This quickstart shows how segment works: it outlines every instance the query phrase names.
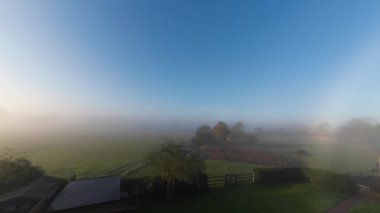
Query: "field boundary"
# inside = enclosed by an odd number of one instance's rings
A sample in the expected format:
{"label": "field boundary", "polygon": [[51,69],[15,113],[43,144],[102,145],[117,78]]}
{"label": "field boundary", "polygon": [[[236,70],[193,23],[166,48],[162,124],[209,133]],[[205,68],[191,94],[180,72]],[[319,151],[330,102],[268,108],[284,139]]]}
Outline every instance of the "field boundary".
{"label": "field boundary", "polygon": [[118,175],[125,176],[134,172],[146,166],[147,165],[146,160],[147,159],[142,159],[125,165],[116,169],[112,170],[108,172],[108,175]]}
{"label": "field boundary", "polygon": [[254,183],[254,173],[245,173],[243,174],[227,174],[220,176],[208,176],[208,185],[210,188],[227,186],[230,185],[253,183]]}

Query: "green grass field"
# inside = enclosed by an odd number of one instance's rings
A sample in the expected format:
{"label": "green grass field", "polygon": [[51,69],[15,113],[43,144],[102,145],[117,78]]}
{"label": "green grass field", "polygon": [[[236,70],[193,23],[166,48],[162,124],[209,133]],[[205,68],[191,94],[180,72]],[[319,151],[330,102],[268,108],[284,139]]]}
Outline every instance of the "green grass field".
{"label": "green grass field", "polygon": [[[205,161],[206,167],[206,173],[211,176],[216,175],[234,174],[249,173],[253,171],[253,168],[262,167],[268,167],[266,166],[254,165],[252,164],[235,162],[218,160],[207,160]],[[148,166],[128,175],[129,178],[143,177],[152,176],[156,175],[157,173],[153,167],[149,166]]]}
{"label": "green grass field", "polygon": [[379,203],[371,202],[373,201],[369,201],[355,207],[351,209],[350,209],[349,213],[376,213],[380,212],[380,205]]}
{"label": "green grass field", "polygon": [[345,194],[335,192],[329,189],[310,184],[276,185],[261,185],[250,184],[246,185],[216,188],[202,194],[184,198],[177,198],[172,202],[168,203],[162,202],[144,204],[141,212],[220,212],[218,213],[227,212],[264,212],[269,213],[273,212],[292,213],[320,213],[324,212],[346,197]]}
{"label": "green grass field", "polygon": [[[378,157],[375,150],[368,145],[361,144],[328,143],[324,142],[313,141],[306,143],[284,144],[259,144],[255,147],[258,149],[292,157],[300,160],[305,163],[308,167],[324,169],[336,172],[357,171],[365,171],[374,169]],[[299,149],[305,150],[311,155],[303,156],[298,156],[295,152]]]}
{"label": "green grass field", "polygon": [[55,137],[33,138],[3,139],[0,142],[0,147],[6,147],[11,148],[18,152],[26,152],[30,160],[35,164],[40,166],[50,175],[67,178],[75,174],[79,177],[85,176],[104,175],[106,172],[122,166],[128,163],[139,160],[146,156],[152,151],[157,150],[162,141],[159,137],[134,138],[130,137],[126,138],[122,137],[92,137]]}
{"label": "green grass field", "polygon": [[[151,152],[157,150],[161,142],[163,141],[161,137],[143,137],[87,136],[61,136],[57,137],[0,138],[0,153],[2,147],[9,147],[18,152],[26,152],[33,163],[40,166],[50,175],[61,177],[69,177],[75,173],[78,177],[89,176],[103,175],[111,170],[145,157]],[[333,144],[314,141],[307,137],[297,138],[276,137],[278,138],[266,138],[253,147],[255,148],[300,159],[309,166],[339,172],[368,170],[374,168],[377,157],[374,150],[370,147],[366,145],[342,144]],[[243,163],[223,161],[218,161],[206,160],[207,173],[211,175],[222,175],[226,173],[242,173],[251,172],[254,165]],[[154,174],[153,168],[144,168],[131,176],[144,176]],[[299,156],[294,153],[299,149],[303,149],[311,154],[307,156]]]}

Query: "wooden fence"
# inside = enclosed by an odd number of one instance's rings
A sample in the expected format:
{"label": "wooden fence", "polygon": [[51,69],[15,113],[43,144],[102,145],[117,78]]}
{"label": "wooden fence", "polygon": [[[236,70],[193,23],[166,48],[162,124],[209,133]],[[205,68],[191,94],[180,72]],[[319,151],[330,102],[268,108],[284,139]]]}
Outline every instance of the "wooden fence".
{"label": "wooden fence", "polygon": [[215,187],[220,187],[224,186],[240,184],[245,183],[253,183],[254,181],[254,173],[246,173],[244,174],[227,174],[223,176],[209,176],[208,179],[208,185],[210,188]]}
{"label": "wooden fence", "polygon": [[108,175],[120,175],[124,176],[129,174],[142,168],[145,166],[146,166],[146,161],[147,160],[143,159],[128,164],[111,171],[108,172]]}
{"label": "wooden fence", "polygon": [[353,172],[346,172],[347,175],[352,176],[380,176],[380,170],[378,169],[374,169],[372,170],[367,171]]}

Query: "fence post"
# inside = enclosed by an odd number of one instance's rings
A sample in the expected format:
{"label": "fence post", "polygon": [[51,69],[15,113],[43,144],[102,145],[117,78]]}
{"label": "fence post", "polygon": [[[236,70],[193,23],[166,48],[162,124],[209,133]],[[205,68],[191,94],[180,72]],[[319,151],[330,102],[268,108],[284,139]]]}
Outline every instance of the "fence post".
{"label": "fence post", "polygon": [[128,165],[125,169],[124,174],[125,177],[129,172],[129,168]]}

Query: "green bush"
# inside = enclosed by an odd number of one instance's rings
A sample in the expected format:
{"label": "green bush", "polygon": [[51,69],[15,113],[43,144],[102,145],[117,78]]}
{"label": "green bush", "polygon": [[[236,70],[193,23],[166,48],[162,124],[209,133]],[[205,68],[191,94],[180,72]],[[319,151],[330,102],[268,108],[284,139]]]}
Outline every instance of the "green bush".
{"label": "green bush", "polygon": [[[128,195],[131,197],[137,197],[141,196],[148,197],[166,197],[166,182],[163,178],[159,177],[147,177],[145,178],[134,178],[122,179],[121,183],[121,187],[123,191],[128,191]],[[185,181],[177,180],[175,183],[176,187],[175,194],[177,195],[193,193],[206,190],[208,187],[208,175],[202,173],[192,176],[191,181]]]}
{"label": "green bush", "polygon": [[34,166],[26,157],[22,156],[13,157],[13,155],[4,155],[0,160],[0,192],[8,191],[19,187],[43,175],[44,172],[38,167]]}
{"label": "green bush", "polygon": [[355,193],[356,189],[355,184],[351,178],[345,175],[323,170],[317,169],[304,168],[303,170],[306,177],[310,183],[315,184],[329,188],[339,192],[348,193],[350,194]]}
{"label": "green bush", "polygon": [[349,194],[354,193],[356,189],[355,184],[351,179],[351,178],[345,175],[323,170],[318,169],[304,168],[261,168],[259,169],[255,169],[255,181],[262,184],[283,183],[295,182],[302,183],[309,183],[318,185],[332,189],[336,191]]}

